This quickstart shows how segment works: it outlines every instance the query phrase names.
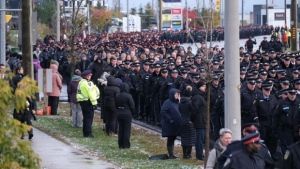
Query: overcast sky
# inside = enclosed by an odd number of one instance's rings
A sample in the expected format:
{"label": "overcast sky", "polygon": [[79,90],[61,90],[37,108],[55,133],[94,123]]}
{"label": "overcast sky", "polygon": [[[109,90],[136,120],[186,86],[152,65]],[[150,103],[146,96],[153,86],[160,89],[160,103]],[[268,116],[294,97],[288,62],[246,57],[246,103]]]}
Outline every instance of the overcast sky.
{"label": "overcast sky", "polygon": [[[154,2],[154,5],[157,5],[158,0],[129,0],[129,9],[136,7],[137,9],[142,6],[143,7],[148,3],[152,4],[152,1]],[[245,13],[250,13],[248,12],[253,11],[253,5],[256,4],[265,4],[266,0],[244,0],[244,7]],[[284,6],[284,0],[268,0],[268,4],[272,4],[273,1],[275,8],[283,8]],[[189,7],[192,8],[196,7],[196,1],[198,0],[187,0],[188,4]],[[121,1],[121,5],[122,11],[126,11],[127,7],[126,4],[127,0],[122,0]],[[209,5],[209,1],[211,0],[206,0],[205,4],[208,8]],[[108,0],[109,4],[109,7],[113,6],[112,5],[112,0]],[[182,5],[184,8],[185,1],[186,0],[182,0]],[[203,1],[204,0],[199,0],[201,3],[202,1],[201,5],[202,7]],[[287,4],[289,4],[291,0],[287,0]],[[240,0],[240,7],[241,5],[242,0]]]}

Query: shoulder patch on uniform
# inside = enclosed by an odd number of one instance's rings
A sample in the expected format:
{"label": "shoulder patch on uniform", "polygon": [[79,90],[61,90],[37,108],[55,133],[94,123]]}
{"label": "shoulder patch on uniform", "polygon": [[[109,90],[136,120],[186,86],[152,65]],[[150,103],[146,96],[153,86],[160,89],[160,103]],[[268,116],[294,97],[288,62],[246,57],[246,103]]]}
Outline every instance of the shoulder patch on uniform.
{"label": "shoulder patch on uniform", "polygon": [[284,156],[284,160],[287,160],[290,154],[290,151],[288,150],[286,150],[286,152]]}
{"label": "shoulder patch on uniform", "polygon": [[227,158],[225,162],[223,167],[225,167],[229,165],[231,161],[230,158]]}

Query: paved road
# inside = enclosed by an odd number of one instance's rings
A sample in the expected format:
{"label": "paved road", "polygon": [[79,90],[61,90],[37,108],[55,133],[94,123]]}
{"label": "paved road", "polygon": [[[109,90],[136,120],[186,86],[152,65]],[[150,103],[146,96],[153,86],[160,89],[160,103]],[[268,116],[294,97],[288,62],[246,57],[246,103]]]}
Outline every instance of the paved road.
{"label": "paved road", "polygon": [[[263,37],[267,37],[268,42],[269,41],[271,37],[270,35],[265,35],[267,36],[258,36],[253,38],[256,39],[257,44],[255,45],[254,46],[254,50],[252,51],[256,51],[258,49],[260,44],[263,39]],[[190,46],[192,47],[192,50],[194,54],[197,50],[197,47],[201,45],[199,43],[193,44],[189,43],[185,43],[181,45],[185,48],[185,49]],[[224,47],[225,43],[225,41],[213,41],[212,43],[212,47],[218,46],[220,48]],[[240,46],[238,46],[238,48],[240,47],[244,47],[245,44],[248,39],[240,39]],[[208,46],[210,45],[208,41]]]}
{"label": "paved road", "polygon": [[42,169],[115,169],[120,168],[114,165],[103,160],[97,159],[94,157],[89,156],[78,150],[40,131],[41,130],[34,129],[34,136],[32,142],[32,147],[42,160]]}

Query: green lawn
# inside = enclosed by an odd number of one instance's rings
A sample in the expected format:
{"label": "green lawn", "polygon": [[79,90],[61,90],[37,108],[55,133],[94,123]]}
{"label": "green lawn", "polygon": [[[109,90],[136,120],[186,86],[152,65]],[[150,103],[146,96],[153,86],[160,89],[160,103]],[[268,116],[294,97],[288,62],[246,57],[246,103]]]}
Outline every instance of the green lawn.
{"label": "green lawn", "polygon": [[[34,126],[67,143],[78,146],[82,150],[105,159],[125,168],[131,168],[138,169],[136,168],[151,169],[162,169],[171,168],[178,169],[199,168],[203,161],[198,161],[194,159],[190,160],[177,159],[175,160],[156,160],[154,161],[148,159],[151,155],[162,154],[166,152],[165,140],[161,139],[160,136],[150,132],[145,131],[144,129],[136,128],[132,129],[131,142],[131,149],[121,150],[118,148],[116,136],[106,136],[101,127],[102,125],[97,114],[94,121],[93,130],[94,138],[82,138],[82,129],[72,127],[70,120],[68,106],[64,108],[60,107],[61,116],[49,117],[46,116],[38,117],[38,121],[34,122]],[[181,148],[179,145],[176,149],[176,154],[182,157],[181,152]]]}

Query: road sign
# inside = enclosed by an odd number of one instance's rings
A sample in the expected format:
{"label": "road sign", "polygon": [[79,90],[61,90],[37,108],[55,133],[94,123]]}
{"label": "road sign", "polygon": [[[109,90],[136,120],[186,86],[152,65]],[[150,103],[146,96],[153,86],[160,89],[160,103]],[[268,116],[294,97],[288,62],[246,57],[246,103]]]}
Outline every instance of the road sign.
{"label": "road sign", "polygon": [[12,15],[5,15],[5,20],[7,24],[12,18]]}

